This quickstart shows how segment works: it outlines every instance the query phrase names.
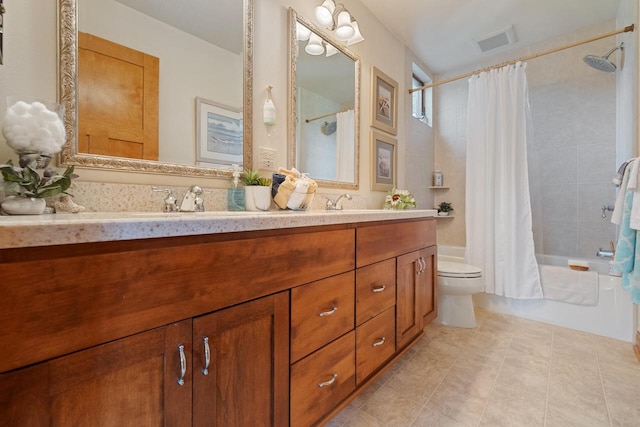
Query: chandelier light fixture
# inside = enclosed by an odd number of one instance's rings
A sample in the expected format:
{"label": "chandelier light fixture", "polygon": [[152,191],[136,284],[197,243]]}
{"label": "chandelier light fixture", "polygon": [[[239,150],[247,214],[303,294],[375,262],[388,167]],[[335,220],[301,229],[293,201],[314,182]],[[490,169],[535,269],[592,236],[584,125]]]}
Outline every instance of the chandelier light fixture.
{"label": "chandelier light fixture", "polygon": [[321,26],[331,31],[338,40],[343,42],[348,46],[358,43],[364,40],[357,22],[342,3],[337,4],[332,0],[324,0],[321,5],[314,8],[314,14],[316,22]]}

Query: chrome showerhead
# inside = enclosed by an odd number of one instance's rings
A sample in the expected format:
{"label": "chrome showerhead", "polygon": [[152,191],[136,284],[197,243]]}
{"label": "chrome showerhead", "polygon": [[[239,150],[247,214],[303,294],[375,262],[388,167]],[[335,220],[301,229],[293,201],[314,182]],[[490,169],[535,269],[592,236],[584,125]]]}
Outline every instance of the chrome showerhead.
{"label": "chrome showerhead", "polygon": [[591,67],[600,71],[609,72],[615,72],[617,66],[609,60],[609,56],[618,49],[623,50],[623,44],[621,43],[620,45],[612,49],[605,55],[601,57],[594,55],[588,55],[583,58],[584,62]]}

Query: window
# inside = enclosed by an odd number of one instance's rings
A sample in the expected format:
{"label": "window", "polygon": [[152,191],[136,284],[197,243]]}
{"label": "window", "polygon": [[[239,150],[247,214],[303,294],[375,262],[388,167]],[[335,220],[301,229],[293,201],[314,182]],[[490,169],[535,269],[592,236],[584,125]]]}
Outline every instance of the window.
{"label": "window", "polygon": [[[428,88],[422,90],[416,91],[412,93],[412,116],[430,126],[432,123],[432,88]],[[412,84],[412,89],[418,88],[431,83],[431,79],[427,76],[425,72],[414,63],[413,65]]]}

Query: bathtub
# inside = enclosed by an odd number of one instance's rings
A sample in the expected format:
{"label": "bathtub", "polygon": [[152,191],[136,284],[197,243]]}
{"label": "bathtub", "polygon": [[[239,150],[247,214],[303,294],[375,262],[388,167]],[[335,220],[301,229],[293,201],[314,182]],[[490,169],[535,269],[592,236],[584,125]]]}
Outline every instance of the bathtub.
{"label": "bathtub", "polygon": [[[473,296],[474,305],[491,311],[503,313],[609,337],[628,342],[633,342],[635,337],[636,312],[628,294],[622,288],[619,277],[608,276],[608,262],[590,260],[591,269],[599,272],[599,285],[598,304],[594,306],[578,305],[545,299],[523,300],[508,298],[491,294],[480,293]],[[464,247],[458,247],[438,246],[438,252],[439,258],[460,262],[464,262]],[[547,264],[561,266],[567,266],[568,258],[555,256],[539,255],[538,260],[539,264]]]}

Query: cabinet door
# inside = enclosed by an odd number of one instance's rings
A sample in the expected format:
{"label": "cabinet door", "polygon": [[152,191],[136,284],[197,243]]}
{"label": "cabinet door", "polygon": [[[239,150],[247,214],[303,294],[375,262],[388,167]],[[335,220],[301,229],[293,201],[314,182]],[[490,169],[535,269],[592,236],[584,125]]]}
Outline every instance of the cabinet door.
{"label": "cabinet door", "polygon": [[420,312],[423,319],[423,326],[425,326],[437,317],[437,247],[433,246],[420,251],[420,255],[424,261],[424,270],[419,276],[419,300],[421,307]]}
{"label": "cabinet door", "polygon": [[[83,426],[88,425],[111,426],[137,425],[142,426],[190,426],[192,386],[189,367],[191,362],[191,321],[184,321],[179,323],[142,333],[0,376],[0,425],[5,426],[27,425],[32,426]],[[183,365],[187,370],[182,375],[179,345],[183,346]],[[179,378],[184,380],[181,386],[178,382]]]}
{"label": "cabinet door", "polygon": [[[194,319],[194,383],[193,416],[194,426],[285,426],[289,424],[288,412],[289,348],[289,291],[242,304]],[[208,350],[205,350],[205,337],[208,343]]]}
{"label": "cabinet door", "polygon": [[418,273],[422,268],[420,260],[420,252],[416,251],[404,255],[397,258],[396,283],[396,340],[397,348],[400,349],[410,342],[419,333],[423,326],[419,302],[420,296],[418,292],[419,284],[419,277]]}

